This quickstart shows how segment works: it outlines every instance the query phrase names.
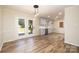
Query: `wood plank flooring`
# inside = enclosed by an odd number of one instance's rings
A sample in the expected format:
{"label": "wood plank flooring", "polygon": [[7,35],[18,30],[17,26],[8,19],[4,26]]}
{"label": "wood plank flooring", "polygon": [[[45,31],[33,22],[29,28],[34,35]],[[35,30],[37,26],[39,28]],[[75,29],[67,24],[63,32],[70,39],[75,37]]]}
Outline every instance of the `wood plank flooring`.
{"label": "wood plank flooring", "polygon": [[64,35],[63,34],[53,33],[54,34],[50,34],[45,36],[38,36],[29,38],[23,39],[18,40],[6,43],[3,45],[1,53],[78,53],[79,52],[79,48],[75,46],[68,44],[64,43]]}

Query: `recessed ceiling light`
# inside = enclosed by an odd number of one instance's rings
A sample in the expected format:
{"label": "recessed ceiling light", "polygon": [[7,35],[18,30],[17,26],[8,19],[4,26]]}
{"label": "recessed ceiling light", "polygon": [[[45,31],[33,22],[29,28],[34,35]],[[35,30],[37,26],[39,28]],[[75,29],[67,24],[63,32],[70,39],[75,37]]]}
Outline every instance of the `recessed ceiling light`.
{"label": "recessed ceiling light", "polygon": [[59,12],[59,15],[62,15],[62,12]]}
{"label": "recessed ceiling light", "polygon": [[48,17],[50,17],[49,15]]}

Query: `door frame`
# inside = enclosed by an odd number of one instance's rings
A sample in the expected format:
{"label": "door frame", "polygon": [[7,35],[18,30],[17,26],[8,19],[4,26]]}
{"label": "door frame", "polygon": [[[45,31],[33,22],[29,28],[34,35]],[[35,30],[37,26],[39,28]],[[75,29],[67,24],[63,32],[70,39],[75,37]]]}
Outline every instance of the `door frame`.
{"label": "door frame", "polygon": [[[27,38],[26,37],[26,18],[24,17],[16,17],[16,27],[17,35],[17,39]],[[25,28],[24,33],[25,31],[25,35],[21,36],[19,36],[18,27],[18,20],[20,19],[24,19]]]}

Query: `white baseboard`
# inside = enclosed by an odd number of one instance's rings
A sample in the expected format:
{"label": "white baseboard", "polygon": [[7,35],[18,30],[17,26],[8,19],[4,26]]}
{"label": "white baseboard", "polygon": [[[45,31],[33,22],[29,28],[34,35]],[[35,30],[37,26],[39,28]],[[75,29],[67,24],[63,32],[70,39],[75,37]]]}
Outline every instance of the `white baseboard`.
{"label": "white baseboard", "polygon": [[79,45],[77,44],[65,41],[65,43],[73,45],[79,47]]}

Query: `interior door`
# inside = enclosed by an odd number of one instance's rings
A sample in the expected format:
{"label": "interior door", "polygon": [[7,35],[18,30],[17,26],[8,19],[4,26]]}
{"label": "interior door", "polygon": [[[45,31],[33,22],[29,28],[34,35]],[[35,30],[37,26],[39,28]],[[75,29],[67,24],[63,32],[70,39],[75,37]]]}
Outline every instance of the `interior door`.
{"label": "interior door", "polygon": [[33,20],[28,20],[28,37],[32,37],[33,35]]}
{"label": "interior door", "polygon": [[25,26],[25,22],[26,22],[24,18],[18,18],[18,22],[17,20],[18,24],[18,37],[19,39],[26,38],[26,37],[25,28],[26,30]]}

